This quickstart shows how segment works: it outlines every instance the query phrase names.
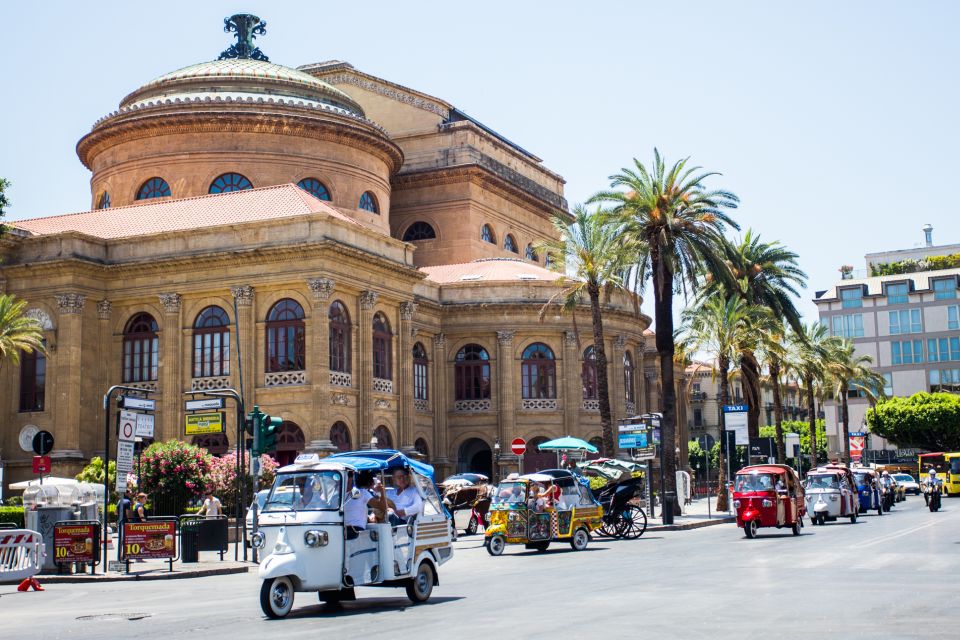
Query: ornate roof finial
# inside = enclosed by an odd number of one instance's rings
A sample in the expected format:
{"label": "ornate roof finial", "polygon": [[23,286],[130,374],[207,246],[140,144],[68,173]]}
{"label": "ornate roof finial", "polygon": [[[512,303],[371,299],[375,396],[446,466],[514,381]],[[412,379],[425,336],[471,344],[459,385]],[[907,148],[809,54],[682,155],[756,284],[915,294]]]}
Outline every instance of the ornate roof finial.
{"label": "ornate roof finial", "polygon": [[250,14],[236,14],[224,19],[224,31],[228,33],[236,31],[237,43],[221,53],[218,59],[245,58],[264,61],[270,60],[259,48],[254,45],[254,41],[257,35],[266,35],[266,22],[261,21],[260,17]]}

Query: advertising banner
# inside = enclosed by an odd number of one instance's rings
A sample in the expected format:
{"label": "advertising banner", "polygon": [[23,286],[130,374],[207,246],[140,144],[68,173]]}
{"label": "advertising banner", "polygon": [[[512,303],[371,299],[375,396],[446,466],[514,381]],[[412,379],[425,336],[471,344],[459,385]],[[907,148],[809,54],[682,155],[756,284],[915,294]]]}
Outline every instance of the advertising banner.
{"label": "advertising banner", "polygon": [[185,435],[195,435],[216,434],[224,432],[224,416],[223,412],[215,412],[211,413],[199,413],[186,415],[185,420]]}
{"label": "advertising banner", "polygon": [[850,434],[849,441],[850,457],[852,461],[859,461],[862,459],[865,446],[865,435],[861,434],[857,435]]}
{"label": "advertising banner", "polygon": [[97,524],[78,524],[76,525],[54,525],[54,539],[55,561],[59,563],[93,563],[96,559],[95,555],[98,550]]}
{"label": "advertising banner", "polygon": [[124,523],[123,556],[124,560],[141,559],[162,559],[167,560],[175,557],[175,529],[176,523],[172,521],[149,521],[137,523]]}
{"label": "advertising banner", "polygon": [[617,448],[631,450],[634,460],[652,459],[655,455],[655,439],[651,423],[656,422],[656,431],[659,432],[659,419],[655,417],[647,417],[642,416],[628,419],[618,425]]}

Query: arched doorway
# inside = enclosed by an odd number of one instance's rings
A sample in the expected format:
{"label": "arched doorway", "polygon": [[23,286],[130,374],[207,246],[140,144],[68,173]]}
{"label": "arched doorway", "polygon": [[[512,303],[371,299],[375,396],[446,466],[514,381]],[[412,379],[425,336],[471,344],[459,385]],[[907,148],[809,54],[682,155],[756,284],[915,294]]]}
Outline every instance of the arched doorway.
{"label": "arched doorway", "polygon": [[531,473],[542,470],[558,468],[557,457],[556,452],[550,451],[538,451],[538,445],[548,441],[548,438],[540,436],[532,439],[527,442],[527,447],[523,462],[523,469],[524,473]]}
{"label": "arched doorway", "polygon": [[337,447],[338,451],[343,452],[352,450],[350,435],[346,424],[341,421],[337,421],[331,426],[329,438],[333,445]]}
{"label": "arched doorway", "polygon": [[457,465],[457,472],[461,473],[465,472],[480,473],[492,478],[493,461],[490,446],[484,441],[478,438],[471,438],[466,441],[459,447]]}
{"label": "arched doorway", "polygon": [[228,449],[228,440],[225,434],[210,434],[194,436],[190,444],[206,449],[210,454],[218,457],[227,453]]}
{"label": "arched doorway", "polygon": [[417,438],[414,444],[414,449],[424,457],[424,459],[429,459],[429,446],[424,438]]}
{"label": "arched doorway", "polygon": [[384,425],[380,425],[374,430],[373,435],[377,439],[376,448],[379,449],[393,449],[393,442],[391,434],[388,428]]}
{"label": "arched doorway", "polygon": [[295,423],[288,421],[284,421],[281,425],[277,432],[277,447],[275,451],[271,453],[280,466],[292,464],[298,454],[304,450],[305,446],[305,438],[303,432]]}

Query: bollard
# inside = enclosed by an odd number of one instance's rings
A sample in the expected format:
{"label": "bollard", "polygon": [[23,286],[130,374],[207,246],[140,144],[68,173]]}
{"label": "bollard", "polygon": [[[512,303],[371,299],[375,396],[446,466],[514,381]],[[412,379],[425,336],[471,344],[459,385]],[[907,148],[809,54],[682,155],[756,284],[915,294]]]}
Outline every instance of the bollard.
{"label": "bollard", "polygon": [[674,522],[674,506],[676,499],[676,493],[671,491],[665,491],[662,507],[662,517],[664,525],[672,525]]}

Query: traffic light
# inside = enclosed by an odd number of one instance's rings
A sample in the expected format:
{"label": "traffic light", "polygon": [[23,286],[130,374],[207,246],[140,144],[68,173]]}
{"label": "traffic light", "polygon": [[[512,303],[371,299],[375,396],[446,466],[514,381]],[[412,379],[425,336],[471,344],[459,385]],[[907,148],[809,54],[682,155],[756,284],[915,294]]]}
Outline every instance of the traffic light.
{"label": "traffic light", "polygon": [[244,423],[244,430],[248,436],[253,436],[255,431],[255,427],[252,413],[245,416]]}
{"label": "traffic light", "polygon": [[250,424],[253,437],[252,455],[256,457],[276,449],[277,439],[277,431],[284,420],[279,417],[273,417],[263,413],[258,406],[254,406],[253,411],[247,415],[245,422]]}

